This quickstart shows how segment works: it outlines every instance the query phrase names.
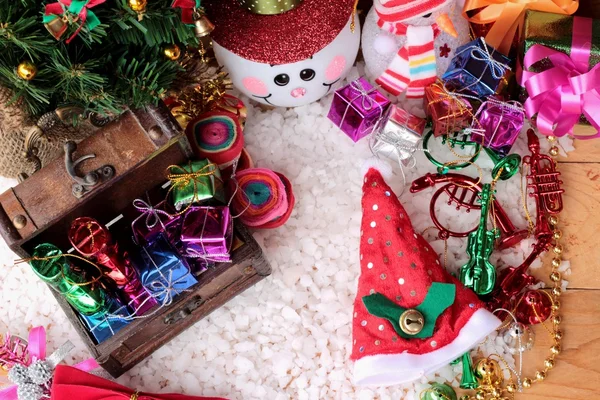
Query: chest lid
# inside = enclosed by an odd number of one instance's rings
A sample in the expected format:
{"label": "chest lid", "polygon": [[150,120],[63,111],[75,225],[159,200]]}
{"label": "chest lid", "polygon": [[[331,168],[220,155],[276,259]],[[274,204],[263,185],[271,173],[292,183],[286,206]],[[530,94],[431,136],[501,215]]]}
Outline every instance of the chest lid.
{"label": "chest lid", "polygon": [[[179,127],[164,106],[140,111],[128,111],[80,143],[69,142],[65,143],[65,155],[53,161],[24,181],[0,195],[0,232],[10,247],[21,255],[26,255],[28,251],[18,251],[24,244],[45,231],[64,231],[62,225],[69,224],[72,219],[87,214],[114,216],[116,212],[129,204],[132,198],[165,180],[165,170],[168,165],[178,163],[190,156],[189,146]],[[52,236],[50,232],[42,236]]]}

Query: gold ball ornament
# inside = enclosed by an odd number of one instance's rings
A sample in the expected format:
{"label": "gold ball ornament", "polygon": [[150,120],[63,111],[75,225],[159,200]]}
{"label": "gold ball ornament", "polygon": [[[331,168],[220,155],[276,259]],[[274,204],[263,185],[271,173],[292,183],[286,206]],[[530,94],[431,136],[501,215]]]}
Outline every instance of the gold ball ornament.
{"label": "gold ball ornament", "polygon": [[552,321],[554,325],[559,325],[562,321],[562,320],[561,316],[557,315],[558,316],[553,317],[553,320]]}
{"label": "gold ball ornament", "polygon": [[549,151],[550,155],[554,157],[559,155],[559,148],[555,146],[552,146]]}
{"label": "gold ball ornament", "polygon": [[559,296],[562,294],[562,289],[559,287],[555,287],[552,289],[552,293],[553,295],[558,297]]}
{"label": "gold ball ornament", "polygon": [[559,301],[556,301],[552,304],[551,309],[556,312],[557,311],[560,309],[560,305],[561,305]]}
{"label": "gold ball ornament", "polygon": [[523,381],[523,385],[526,389],[527,388],[531,387],[532,383],[532,380],[529,378],[525,378]]}
{"label": "gold ball ornament", "polygon": [[147,4],[147,0],[128,0],[128,6],[134,11],[140,13],[138,12],[143,12],[146,10]]}
{"label": "gold ball ornament", "polygon": [[485,398],[485,393],[481,391],[478,391],[475,396],[476,399],[479,400],[484,400]]}
{"label": "gold ball ornament", "polygon": [[553,252],[558,255],[561,255],[563,251],[563,249],[561,245],[560,244],[556,244],[553,248]]}
{"label": "gold ball ornament", "polygon": [[38,71],[36,65],[31,62],[27,61],[23,61],[18,65],[17,70],[17,75],[22,79],[28,81],[30,81],[36,77]]}
{"label": "gold ball ornament", "polygon": [[539,381],[543,381],[546,377],[546,373],[542,371],[536,371],[536,373],[535,375],[537,380]]}
{"label": "gold ball ornament", "polygon": [[558,340],[561,340],[563,337],[563,332],[560,330],[556,330],[554,333],[554,338]]}
{"label": "gold ball ornament", "polygon": [[562,238],[562,231],[561,231],[557,229],[553,233],[553,239],[558,240]]}
{"label": "gold ball ornament", "polygon": [[510,393],[512,393],[516,392],[517,389],[515,384],[511,383],[506,386],[506,390]]}
{"label": "gold ball ornament", "polygon": [[554,367],[555,365],[555,361],[553,359],[549,358],[545,360],[544,364],[546,368],[550,369]]}
{"label": "gold ball ornament", "polygon": [[560,354],[561,350],[561,349],[560,345],[556,344],[550,348],[552,354],[556,355]]}
{"label": "gold ball ornament", "polygon": [[556,215],[552,215],[548,217],[548,220],[551,225],[557,225],[559,221],[558,217]]}
{"label": "gold ball ornament", "polygon": [[554,282],[559,282],[561,280],[561,276],[560,272],[556,271],[555,271],[550,274],[550,279]]}
{"label": "gold ball ornament", "polygon": [[179,46],[175,44],[169,44],[164,47],[163,52],[164,56],[169,59],[169,60],[174,61],[178,60],[181,56],[181,50]]}
{"label": "gold ball ornament", "polygon": [[562,260],[559,258],[554,258],[552,261],[552,267],[555,268],[559,268],[562,264]]}

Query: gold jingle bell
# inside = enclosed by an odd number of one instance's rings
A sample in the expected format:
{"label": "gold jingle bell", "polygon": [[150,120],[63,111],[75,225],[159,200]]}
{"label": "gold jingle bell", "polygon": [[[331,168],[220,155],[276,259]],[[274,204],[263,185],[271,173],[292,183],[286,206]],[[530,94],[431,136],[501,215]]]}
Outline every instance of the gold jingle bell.
{"label": "gold jingle bell", "polygon": [[193,14],[194,29],[196,37],[201,38],[209,35],[215,28],[213,24],[206,16],[205,11],[201,8],[195,10]]}
{"label": "gold jingle bell", "polygon": [[452,387],[446,384],[432,382],[430,388],[425,390],[421,396],[421,400],[457,400],[457,396],[456,393]]}
{"label": "gold jingle bell", "polygon": [[399,319],[399,324],[402,331],[407,334],[412,336],[416,335],[422,331],[424,326],[424,318],[422,314],[418,311],[414,309],[408,309],[402,313]]}
{"label": "gold jingle bell", "polygon": [[146,10],[147,4],[147,0],[128,0],[128,4],[131,9],[136,12],[143,12]]}
{"label": "gold jingle bell", "polygon": [[23,61],[18,65],[17,70],[17,75],[22,79],[28,81],[32,80],[36,76],[38,71],[36,65],[29,61]]}
{"label": "gold jingle bell", "polygon": [[502,384],[504,378],[502,369],[497,361],[489,358],[485,358],[478,361],[475,368],[476,376],[481,380],[483,384],[487,384],[498,385]]}
{"label": "gold jingle bell", "polygon": [[61,38],[68,28],[65,19],[61,18],[55,18],[49,22],[45,23],[44,25],[50,34],[57,40]]}
{"label": "gold jingle bell", "polygon": [[165,57],[172,61],[178,60],[180,58],[181,54],[181,50],[179,46],[175,44],[170,44],[165,46],[163,50],[163,55],[164,53]]}

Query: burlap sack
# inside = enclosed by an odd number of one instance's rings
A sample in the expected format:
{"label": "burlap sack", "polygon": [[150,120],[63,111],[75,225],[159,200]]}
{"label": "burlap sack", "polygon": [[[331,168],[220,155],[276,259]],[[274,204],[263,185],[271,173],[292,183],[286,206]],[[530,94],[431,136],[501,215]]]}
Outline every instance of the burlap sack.
{"label": "burlap sack", "polygon": [[[18,104],[8,104],[12,94],[10,90],[0,87],[0,175],[5,177],[16,178],[20,173],[33,174],[36,165],[24,157],[25,147],[24,142],[26,134],[35,126],[36,120],[30,117]],[[44,132],[44,136],[39,141],[37,145],[39,158],[44,165],[63,154],[63,144],[67,140],[81,141],[97,129],[88,122],[83,122],[75,128],[70,125],[58,123],[48,130]]]}

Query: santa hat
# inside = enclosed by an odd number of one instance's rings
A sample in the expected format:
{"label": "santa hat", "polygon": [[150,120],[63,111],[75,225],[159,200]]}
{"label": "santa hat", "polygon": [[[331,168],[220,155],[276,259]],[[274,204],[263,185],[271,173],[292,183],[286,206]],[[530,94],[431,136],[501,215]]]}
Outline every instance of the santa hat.
{"label": "santa hat", "polygon": [[378,15],[380,20],[391,22],[397,22],[407,20],[430,13],[440,7],[449,2],[449,0],[374,0],[374,6]]}
{"label": "santa hat", "polygon": [[305,60],[317,53],[333,41],[347,24],[354,10],[355,0],[304,0],[288,11],[277,15],[260,15],[249,10],[237,0],[204,0],[202,4],[206,11],[208,17],[214,24],[216,28],[211,34],[211,38],[222,47],[245,59],[261,63],[276,65],[287,64]]}
{"label": "santa hat", "polygon": [[437,254],[420,234],[415,233],[410,220],[404,209],[377,169],[370,168],[364,178],[362,207],[363,213],[360,250],[361,272],[354,308],[353,329],[353,342],[354,378],[357,385],[393,385],[413,381],[446,365],[474,347],[501,324],[500,320],[487,310],[475,294],[446,272],[440,264]]}

